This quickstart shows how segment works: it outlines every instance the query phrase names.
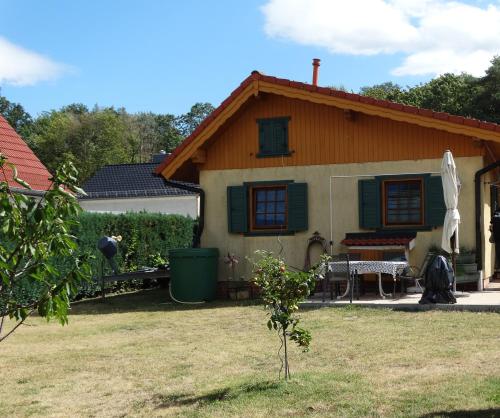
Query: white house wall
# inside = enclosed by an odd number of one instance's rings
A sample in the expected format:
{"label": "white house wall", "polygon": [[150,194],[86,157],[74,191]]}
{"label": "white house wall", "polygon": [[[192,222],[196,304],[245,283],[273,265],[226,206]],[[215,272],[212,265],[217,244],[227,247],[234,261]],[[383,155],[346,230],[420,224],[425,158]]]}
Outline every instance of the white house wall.
{"label": "white house wall", "polygon": [[[288,264],[302,268],[304,263],[307,240],[316,230],[329,241],[330,237],[330,204],[329,189],[330,175],[368,175],[440,172],[441,159],[429,159],[355,164],[345,164],[280,167],[252,169],[204,170],[200,172],[200,184],[206,193],[206,209],[205,228],[202,238],[202,246],[207,247],[217,247],[222,254],[232,252],[244,260],[238,265],[238,276],[251,277],[251,268],[244,258],[254,256],[254,252],[259,249],[268,250],[278,253],[282,250],[282,254]],[[273,237],[255,236],[249,237],[228,232],[227,215],[227,186],[241,185],[246,181],[293,180],[297,182],[307,182],[308,188],[309,230],[290,236]],[[358,205],[358,178],[334,180],[333,215],[333,232],[334,252],[346,251],[339,245],[347,232],[362,232],[359,228]],[[459,205],[462,221],[460,228],[460,245],[470,248],[475,248],[474,182],[474,173],[484,166],[483,157],[456,158],[457,168],[462,184]],[[431,245],[440,245],[442,228],[438,228],[431,231],[418,231],[415,248],[410,252],[410,264],[418,266]],[[228,273],[225,265],[220,262],[220,279],[225,279]],[[485,263],[486,274],[491,274],[491,256]]]}
{"label": "white house wall", "polygon": [[85,211],[92,212],[103,212],[114,213],[137,212],[144,211],[152,213],[173,214],[178,214],[197,218],[199,213],[199,200],[198,196],[186,196],[166,197],[161,197],[122,198],[118,199],[83,199],[78,202]]}

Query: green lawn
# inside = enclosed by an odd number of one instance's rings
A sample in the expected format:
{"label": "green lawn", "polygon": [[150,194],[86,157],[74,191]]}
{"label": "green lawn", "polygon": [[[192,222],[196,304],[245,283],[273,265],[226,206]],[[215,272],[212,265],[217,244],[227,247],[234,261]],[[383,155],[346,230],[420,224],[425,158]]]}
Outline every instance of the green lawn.
{"label": "green lawn", "polygon": [[68,327],[33,318],[8,340],[0,344],[0,417],[53,416],[61,417],[198,416],[282,417],[287,416],[392,417],[459,417],[466,416],[489,417],[500,416],[500,314],[490,313],[442,312],[436,311],[412,313],[350,308],[330,308],[302,311],[303,325],[313,332],[312,350],[305,354],[293,348],[291,358],[292,382],[278,382],[278,338],[266,328],[266,314],[260,306],[229,303],[208,304],[200,308],[186,308],[171,304],[162,289],[106,298],[105,304],[92,301],[75,303]]}

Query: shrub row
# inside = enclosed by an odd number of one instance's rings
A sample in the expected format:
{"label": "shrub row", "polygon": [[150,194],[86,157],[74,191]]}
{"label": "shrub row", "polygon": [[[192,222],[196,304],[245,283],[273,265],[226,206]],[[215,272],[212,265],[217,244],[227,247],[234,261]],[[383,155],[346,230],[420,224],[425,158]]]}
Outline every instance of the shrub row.
{"label": "shrub row", "polygon": [[[75,232],[81,252],[90,252],[96,257],[91,261],[94,278],[99,278],[102,274],[111,274],[111,269],[97,248],[97,241],[104,236],[121,236],[122,240],[118,245],[118,253],[114,258],[120,272],[133,271],[145,267],[154,267],[168,262],[168,250],[175,248],[186,248],[192,246],[194,220],[180,215],[168,215],[142,212],[121,214],[83,212],[79,218],[80,224]],[[92,283],[81,289],[81,297],[91,296],[100,290],[99,280]],[[143,283],[121,282],[116,287],[135,287]]]}
{"label": "shrub row", "polygon": [[[79,253],[90,252],[94,257],[91,261],[93,280],[81,286],[76,299],[95,296],[101,289],[100,276],[111,274],[110,266],[97,248],[97,241],[104,236],[121,235],[123,240],[118,244],[118,252],[115,259],[120,272],[134,271],[143,267],[153,267],[168,263],[168,250],[175,248],[186,248],[192,246],[193,230],[196,221],[190,218],[179,215],[166,215],[141,212],[137,213],[116,214],[83,212],[79,216],[79,225],[73,232],[79,244]],[[43,290],[43,284],[30,280],[23,280],[15,290],[19,301],[30,301]],[[144,283],[140,281],[119,282],[112,286],[113,291],[128,290],[150,285],[155,283]],[[65,260],[60,260],[57,264],[59,271],[65,272]]]}

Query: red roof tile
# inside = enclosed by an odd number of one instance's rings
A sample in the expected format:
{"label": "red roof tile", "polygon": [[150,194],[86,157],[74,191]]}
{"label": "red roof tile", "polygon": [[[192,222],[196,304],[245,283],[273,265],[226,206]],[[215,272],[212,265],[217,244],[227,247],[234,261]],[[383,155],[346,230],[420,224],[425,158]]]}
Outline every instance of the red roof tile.
{"label": "red roof tile", "polygon": [[[0,115],[0,152],[6,156],[9,162],[15,164],[18,172],[18,177],[30,184],[33,189],[39,191],[44,191],[50,188],[51,184],[50,180],[51,174],[17,133],[8,123],[3,116]],[[20,188],[21,186],[12,180],[12,171],[6,165],[5,170],[5,175],[0,172],[0,181],[7,179],[10,186]]]}
{"label": "red roof tile", "polygon": [[383,108],[387,108],[409,114],[417,114],[426,117],[448,122],[453,124],[470,126],[485,130],[500,132],[500,125],[489,122],[480,122],[479,120],[453,115],[443,112],[435,112],[431,110],[409,106],[385,100],[374,99],[361,95],[323,87],[319,87],[304,83],[265,75],[256,71],[252,71],[251,75],[244,80],[221,104],[218,108],[213,111],[198,127],[195,131],[180,144],[155,170],[157,174],[161,173],[171,160],[176,158],[184,148],[196,138],[201,131],[226,107],[253,81],[262,81],[278,85],[283,85],[324,95],[328,95],[356,102],[362,102],[371,105]]}

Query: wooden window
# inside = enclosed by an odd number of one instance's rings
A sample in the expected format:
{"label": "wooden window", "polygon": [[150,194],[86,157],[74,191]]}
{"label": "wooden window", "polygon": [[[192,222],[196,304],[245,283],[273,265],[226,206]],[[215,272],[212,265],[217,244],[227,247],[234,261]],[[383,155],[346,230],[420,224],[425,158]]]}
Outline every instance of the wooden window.
{"label": "wooden window", "polygon": [[424,206],[423,197],[423,185],[421,179],[404,179],[400,180],[387,180],[383,182],[384,225],[391,226],[423,225],[424,221],[423,210]]}
{"label": "wooden window", "polygon": [[288,147],[288,123],[290,119],[289,117],[277,117],[279,118],[259,119],[257,121],[259,128],[259,150],[256,157],[270,157],[290,155]]}
{"label": "wooden window", "polygon": [[306,183],[296,183],[292,181],[277,180],[279,181],[247,183],[239,186],[228,186],[227,191],[228,221],[228,230],[232,233],[242,233],[246,235],[276,235],[284,233],[290,234],[295,232],[308,230],[308,188]]}
{"label": "wooden window", "polygon": [[399,227],[421,229],[430,229],[442,226],[446,212],[441,177],[423,173],[411,178],[396,176],[382,176],[371,179],[362,179],[358,181],[359,226],[363,229],[390,229]]}
{"label": "wooden window", "polygon": [[252,230],[287,230],[287,190],[286,186],[266,186],[264,187],[252,187],[251,192],[252,196],[251,223]]}

